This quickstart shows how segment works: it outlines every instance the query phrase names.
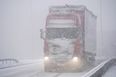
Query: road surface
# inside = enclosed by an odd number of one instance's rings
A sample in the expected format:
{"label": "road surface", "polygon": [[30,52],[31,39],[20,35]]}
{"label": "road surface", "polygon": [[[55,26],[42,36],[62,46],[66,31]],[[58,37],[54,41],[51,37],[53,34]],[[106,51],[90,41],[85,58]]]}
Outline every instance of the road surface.
{"label": "road surface", "polygon": [[14,67],[2,69],[0,69],[0,77],[81,77],[89,71],[98,65],[102,62],[102,60],[98,60],[97,62],[96,60],[95,66],[89,68],[84,71],[75,73],[52,73],[44,72],[43,63],[42,61],[36,61],[31,63],[20,65]]}

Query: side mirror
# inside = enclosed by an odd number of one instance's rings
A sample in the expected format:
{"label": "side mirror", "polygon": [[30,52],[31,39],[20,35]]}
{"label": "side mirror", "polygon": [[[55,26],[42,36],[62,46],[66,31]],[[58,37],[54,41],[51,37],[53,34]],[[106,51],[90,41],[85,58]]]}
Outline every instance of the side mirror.
{"label": "side mirror", "polygon": [[45,39],[45,30],[41,29],[40,30],[40,37],[41,39]]}

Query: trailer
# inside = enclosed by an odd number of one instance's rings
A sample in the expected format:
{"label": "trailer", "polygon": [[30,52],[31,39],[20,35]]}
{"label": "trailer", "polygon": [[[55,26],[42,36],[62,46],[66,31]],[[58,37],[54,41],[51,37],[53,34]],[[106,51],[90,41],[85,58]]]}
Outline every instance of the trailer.
{"label": "trailer", "polygon": [[82,6],[64,5],[66,6],[53,6],[49,8],[49,13],[46,19],[46,23],[45,28],[43,31],[41,28],[41,38],[44,39],[44,65],[45,71],[50,72],[67,72],[81,70],[86,66],[90,64],[94,64],[95,60],[96,50],[96,16],[84,6],[80,5]]}

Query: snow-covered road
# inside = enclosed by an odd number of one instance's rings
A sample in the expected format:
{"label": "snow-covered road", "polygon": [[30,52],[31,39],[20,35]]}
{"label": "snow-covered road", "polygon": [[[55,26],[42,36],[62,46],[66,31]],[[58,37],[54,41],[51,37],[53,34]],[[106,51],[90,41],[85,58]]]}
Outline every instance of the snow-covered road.
{"label": "snow-covered road", "polygon": [[[1,69],[0,70],[0,77],[80,77],[87,73],[89,71],[95,67],[91,67],[82,72],[72,73],[54,73],[44,72],[43,63],[42,61],[37,61],[39,60],[30,62],[28,60],[27,64],[22,62],[22,66],[21,64],[17,66],[9,68]],[[103,61],[98,60],[100,61],[96,61],[96,65],[94,66],[96,66]],[[24,62],[26,62],[25,60]]]}

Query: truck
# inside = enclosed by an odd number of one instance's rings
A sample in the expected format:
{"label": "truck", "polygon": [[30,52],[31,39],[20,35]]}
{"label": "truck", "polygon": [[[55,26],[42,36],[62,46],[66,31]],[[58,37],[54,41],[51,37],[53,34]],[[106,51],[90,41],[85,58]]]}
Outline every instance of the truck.
{"label": "truck", "polygon": [[87,6],[80,5],[74,6],[76,5],[65,5],[63,6],[53,6],[49,8],[49,12],[46,19],[46,23],[45,28],[40,30],[41,32],[41,38],[44,39],[44,68],[46,72],[72,72],[79,71],[83,69],[88,65],[94,65],[96,53],[96,19],[97,17],[90,11],[85,7]]}

